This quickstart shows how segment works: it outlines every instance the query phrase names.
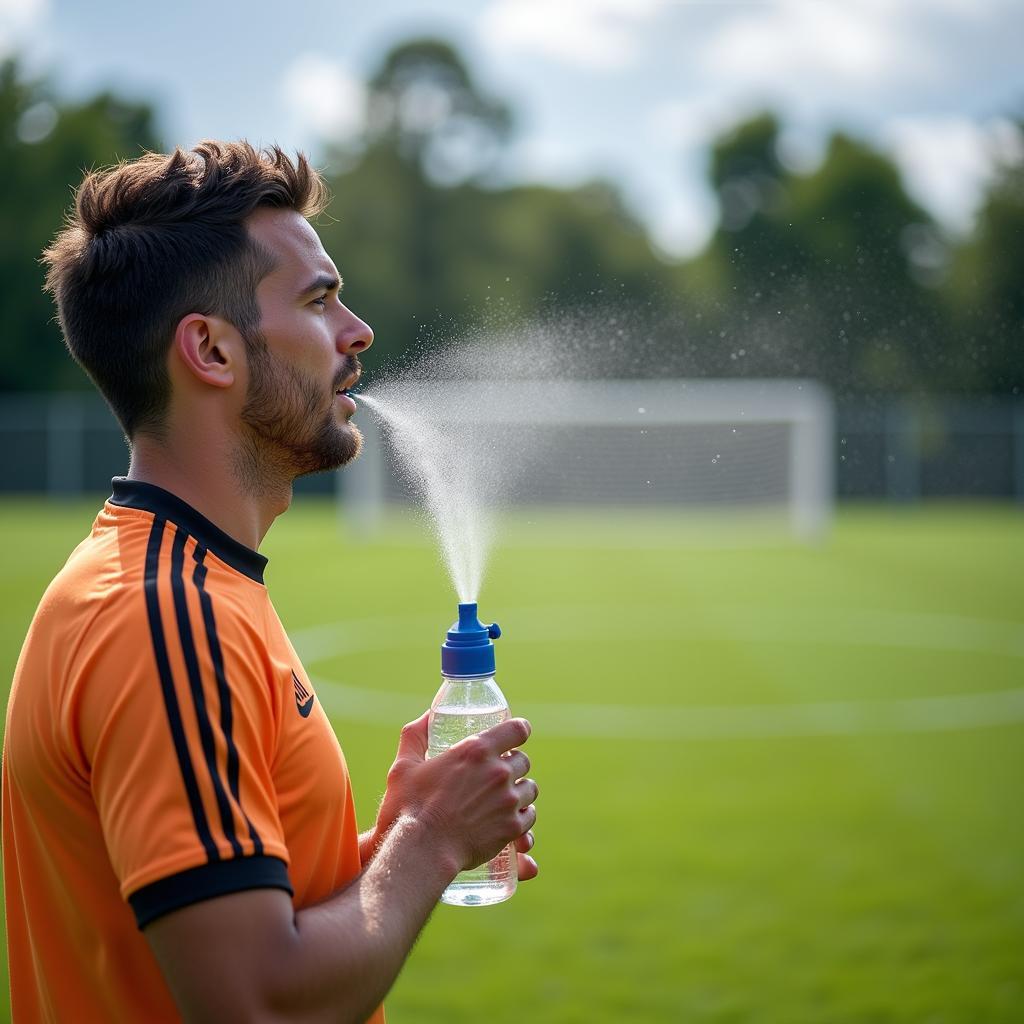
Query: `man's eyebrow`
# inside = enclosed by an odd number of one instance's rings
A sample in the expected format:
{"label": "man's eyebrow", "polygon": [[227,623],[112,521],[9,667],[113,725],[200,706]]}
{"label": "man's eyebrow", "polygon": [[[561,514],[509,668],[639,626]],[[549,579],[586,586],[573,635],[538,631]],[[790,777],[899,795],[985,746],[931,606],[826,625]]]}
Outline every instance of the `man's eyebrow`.
{"label": "man's eyebrow", "polygon": [[326,273],[320,273],[316,279],[298,293],[297,298],[301,299],[317,291],[326,290],[331,290],[341,287],[343,283],[341,279],[334,275]]}

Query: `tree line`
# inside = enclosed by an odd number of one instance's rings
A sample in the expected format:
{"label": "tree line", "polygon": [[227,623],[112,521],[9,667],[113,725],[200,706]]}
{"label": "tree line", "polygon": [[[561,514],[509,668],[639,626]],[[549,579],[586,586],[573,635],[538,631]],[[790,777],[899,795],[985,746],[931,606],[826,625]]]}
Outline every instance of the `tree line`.
{"label": "tree line", "polygon": [[[971,238],[954,242],[908,194],[892,161],[859,139],[836,132],[816,170],[800,174],[779,159],[780,122],[770,111],[741,123],[712,143],[708,173],[719,205],[719,224],[702,254],[676,263],[659,257],[612,182],[597,180],[575,188],[502,183],[502,158],[515,131],[513,109],[478,88],[462,55],[442,40],[416,39],[387,52],[369,83],[366,128],[359,137],[310,155],[328,179],[335,200],[316,226],[346,279],[346,299],[375,329],[377,340],[365,359],[370,368],[482,325],[513,328],[525,318],[541,317],[548,323],[585,314],[592,330],[643,334],[642,354],[616,369],[637,376],[804,376],[825,381],[841,400],[888,394],[963,393],[1016,396],[1024,380],[1024,162],[1004,165],[987,193]],[[6,187],[0,191],[1,391],[31,391],[86,386],[83,376],[64,354],[50,298],[43,293],[39,254],[58,229],[83,170],[165,148],[152,106],[104,91],[77,103],[61,100],[48,78],[24,79],[14,57],[0,64],[0,142]]]}

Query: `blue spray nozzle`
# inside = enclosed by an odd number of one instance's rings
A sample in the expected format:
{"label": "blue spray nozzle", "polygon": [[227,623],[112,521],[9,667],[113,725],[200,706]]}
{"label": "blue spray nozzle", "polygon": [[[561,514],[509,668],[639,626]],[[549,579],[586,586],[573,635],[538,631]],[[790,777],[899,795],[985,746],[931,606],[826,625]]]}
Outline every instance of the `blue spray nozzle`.
{"label": "blue spray nozzle", "polygon": [[479,621],[476,602],[458,604],[458,621],[451,626],[441,647],[442,671],[444,675],[460,677],[493,675],[495,671],[494,649],[492,641],[502,634],[497,622],[486,625]]}

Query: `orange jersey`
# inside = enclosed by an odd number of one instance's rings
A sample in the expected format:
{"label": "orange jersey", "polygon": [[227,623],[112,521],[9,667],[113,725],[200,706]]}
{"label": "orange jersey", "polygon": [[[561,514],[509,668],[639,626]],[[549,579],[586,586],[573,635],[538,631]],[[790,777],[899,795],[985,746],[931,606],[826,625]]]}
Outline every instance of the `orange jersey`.
{"label": "orange jersey", "polygon": [[8,707],[3,762],[3,862],[13,1017],[18,1022],[180,1021],[180,1016],[141,929],[159,916],[200,900],[252,888],[273,887],[290,891],[296,909],[321,901],[361,871],[356,820],[346,763],[336,737],[269,599],[263,580],[264,557],[234,540],[174,495],[150,484],[118,478],[87,539],[80,544],[43,596],[19,658]]}

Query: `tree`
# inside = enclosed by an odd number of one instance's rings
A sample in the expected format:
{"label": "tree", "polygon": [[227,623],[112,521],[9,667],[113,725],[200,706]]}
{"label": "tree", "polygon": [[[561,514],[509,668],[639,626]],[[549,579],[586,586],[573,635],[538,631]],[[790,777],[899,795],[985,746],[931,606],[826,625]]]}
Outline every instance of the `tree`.
{"label": "tree", "polygon": [[449,44],[437,39],[418,39],[401,44],[388,53],[371,81],[366,141],[370,147],[385,146],[406,160],[418,164],[425,177],[438,185],[454,185],[483,176],[497,163],[513,123],[508,106],[482,93],[461,57]]}
{"label": "tree", "polygon": [[720,225],[697,267],[715,299],[708,309],[705,345],[715,372],[740,372],[752,375],[810,375],[831,383],[841,395],[923,389],[940,379],[943,349],[933,289],[913,262],[915,239],[940,237],[930,217],[905,194],[897,169],[885,157],[843,133],[830,138],[824,161],[815,172],[801,176],[787,169],[778,157],[778,122],[770,115],[763,115],[737,127],[712,147],[711,173],[722,215]]}
{"label": "tree", "polygon": [[666,291],[666,269],[655,257],[646,236],[609,184],[596,181],[569,191],[536,185],[499,186],[501,160],[513,121],[505,105],[481,94],[459,54],[437,40],[416,40],[387,53],[369,83],[369,126],[357,144],[328,154],[329,180],[335,196],[328,219],[316,226],[345,276],[348,301],[375,328],[376,342],[363,361],[370,367],[417,352],[417,347],[453,339],[474,325],[489,327],[542,313],[545,319],[589,305],[607,305],[612,292],[619,304],[644,306]]}
{"label": "tree", "polygon": [[973,387],[996,394],[1021,394],[1024,389],[1024,288],[1020,282],[1024,266],[1024,163],[1023,159],[1004,163],[990,188],[980,211],[974,236],[958,253],[953,276],[947,295],[956,332],[950,359],[952,370]]}
{"label": "tree", "polygon": [[64,351],[51,298],[42,291],[44,274],[39,255],[61,226],[63,213],[72,205],[72,190],[87,169],[140,155],[146,149],[157,149],[153,111],[145,104],[127,102],[105,91],[78,104],[61,102],[47,79],[22,80],[16,59],[0,63],[0,163],[5,169],[5,187],[0,192],[0,220],[6,227],[0,235],[0,270],[3,343],[0,347],[0,390],[9,391],[86,386],[85,378]]}

